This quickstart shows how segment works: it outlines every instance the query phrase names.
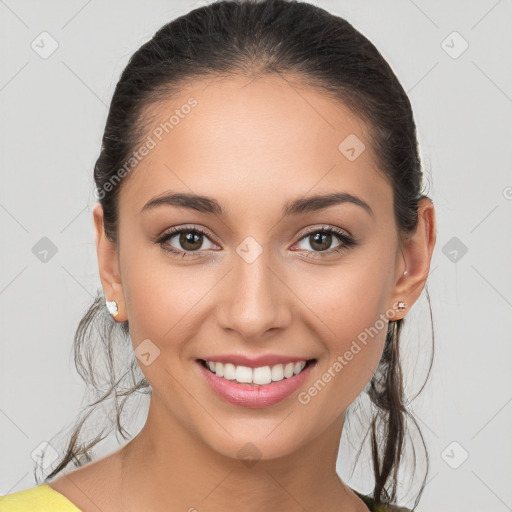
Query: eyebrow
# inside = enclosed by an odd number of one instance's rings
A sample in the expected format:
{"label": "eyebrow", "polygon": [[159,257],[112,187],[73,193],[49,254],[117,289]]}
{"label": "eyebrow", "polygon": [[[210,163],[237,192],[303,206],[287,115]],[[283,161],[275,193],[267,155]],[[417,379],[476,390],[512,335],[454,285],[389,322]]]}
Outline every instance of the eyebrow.
{"label": "eyebrow", "polygon": [[[322,210],[335,205],[347,203],[358,205],[374,218],[374,213],[369,204],[360,198],[349,193],[343,192],[337,192],[328,194],[309,196],[289,201],[284,205],[282,213],[284,217]],[[216,199],[205,196],[187,193],[180,193],[164,192],[164,193],[154,197],[143,206],[141,213],[162,205],[173,206],[185,208],[208,214],[224,215],[225,213],[221,205]]]}

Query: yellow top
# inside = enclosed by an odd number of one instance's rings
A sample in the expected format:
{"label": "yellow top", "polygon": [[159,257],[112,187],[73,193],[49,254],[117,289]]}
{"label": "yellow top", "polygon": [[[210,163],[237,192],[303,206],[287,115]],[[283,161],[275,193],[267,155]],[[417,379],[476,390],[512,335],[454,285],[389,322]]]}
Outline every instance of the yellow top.
{"label": "yellow top", "polygon": [[3,496],[0,496],[0,512],[83,512],[63,495],[51,487],[47,484],[43,484],[32,488],[20,491]]}
{"label": "yellow top", "polygon": [[[63,495],[46,484],[43,484],[32,488],[3,496],[0,496],[0,512],[83,512]],[[410,510],[391,505],[376,505],[372,497],[366,496],[356,491],[354,492],[362,499],[367,506],[369,511],[378,512],[414,512]]]}

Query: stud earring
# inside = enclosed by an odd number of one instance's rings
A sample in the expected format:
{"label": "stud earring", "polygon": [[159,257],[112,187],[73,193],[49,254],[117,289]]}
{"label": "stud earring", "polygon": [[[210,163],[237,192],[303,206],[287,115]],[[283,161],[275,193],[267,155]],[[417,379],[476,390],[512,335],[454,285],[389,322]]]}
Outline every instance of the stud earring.
{"label": "stud earring", "polygon": [[398,301],[397,307],[399,311],[401,311],[405,309],[406,309],[406,303],[402,301],[400,301],[399,303]]}
{"label": "stud earring", "polygon": [[106,307],[111,315],[115,317],[118,313],[118,309],[116,301],[110,301],[106,300]]}

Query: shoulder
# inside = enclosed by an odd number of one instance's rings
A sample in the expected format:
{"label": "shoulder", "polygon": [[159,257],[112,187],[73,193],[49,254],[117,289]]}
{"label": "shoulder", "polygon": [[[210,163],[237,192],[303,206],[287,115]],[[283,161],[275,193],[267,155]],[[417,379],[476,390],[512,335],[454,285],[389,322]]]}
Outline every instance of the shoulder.
{"label": "shoulder", "polygon": [[[67,472],[53,480],[49,484],[50,490],[61,496],[69,502],[73,508],[61,510],[65,512],[111,512],[125,512],[120,509],[121,496],[119,483],[121,479],[121,464],[118,451],[88,463],[76,469]],[[47,509],[40,512],[54,512]],[[4,511],[0,505],[0,512]],[[62,511],[56,508],[55,512]]]}
{"label": "shoulder", "polygon": [[32,488],[5,495],[0,497],[0,512],[82,512],[75,505],[64,496],[50,487],[47,483]]}

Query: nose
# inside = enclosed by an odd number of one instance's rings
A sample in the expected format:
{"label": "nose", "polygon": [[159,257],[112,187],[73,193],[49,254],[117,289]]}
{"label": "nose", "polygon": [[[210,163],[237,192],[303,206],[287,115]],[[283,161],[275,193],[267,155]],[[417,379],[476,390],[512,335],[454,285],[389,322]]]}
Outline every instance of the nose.
{"label": "nose", "polygon": [[290,294],[276,265],[272,263],[268,250],[264,250],[253,262],[235,253],[233,257],[233,267],[222,287],[222,296],[217,309],[219,326],[223,329],[236,332],[244,339],[250,341],[259,341],[267,338],[269,330],[273,332],[284,329],[291,321]]}

